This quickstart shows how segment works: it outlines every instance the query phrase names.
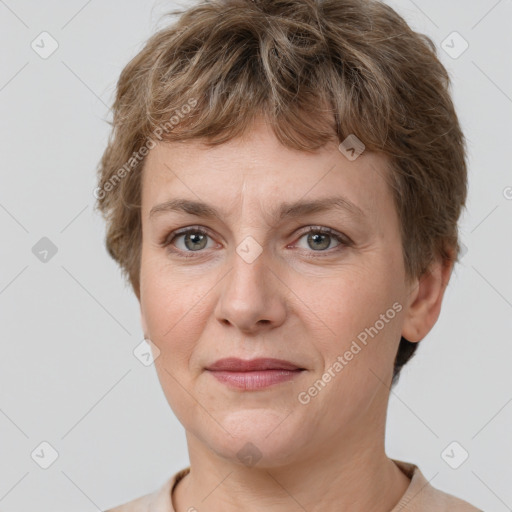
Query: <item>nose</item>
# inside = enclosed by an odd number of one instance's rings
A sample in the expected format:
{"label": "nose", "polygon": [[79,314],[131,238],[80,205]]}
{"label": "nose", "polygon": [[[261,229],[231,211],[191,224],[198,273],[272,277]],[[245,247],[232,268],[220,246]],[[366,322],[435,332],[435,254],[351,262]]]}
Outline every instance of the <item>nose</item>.
{"label": "nose", "polygon": [[265,250],[254,260],[246,259],[235,251],[230,261],[232,267],[219,285],[221,288],[215,312],[217,320],[227,326],[231,325],[246,334],[253,334],[262,330],[266,331],[279,326],[284,322],[287,310],[286,303],[286,287],[276,271]]}

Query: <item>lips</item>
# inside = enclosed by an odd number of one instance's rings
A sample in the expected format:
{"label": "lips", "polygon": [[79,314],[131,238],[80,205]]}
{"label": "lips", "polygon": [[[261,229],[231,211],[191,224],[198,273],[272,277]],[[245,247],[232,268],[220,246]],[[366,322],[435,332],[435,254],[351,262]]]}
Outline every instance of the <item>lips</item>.
{"label": "lips", "polygon": [[210,371],[244,372],[249,372],[271,370],[286,370],[291,371],[304,369],[288,361],[271,358],[261,358],[249,360],[245,360],[237,358],[223,358],[205,368]]}
{"label": "lips", "polygon": [[206,371],[218,381],[233,390],[246,392],[251,391],[258,391],[293,380],[301,375],[305,369],[300,367],[293,363],[284,360],[269,358],[262,358],[249,360],[245,360],[237,358],[225,358],[217,361],[206,368]]}

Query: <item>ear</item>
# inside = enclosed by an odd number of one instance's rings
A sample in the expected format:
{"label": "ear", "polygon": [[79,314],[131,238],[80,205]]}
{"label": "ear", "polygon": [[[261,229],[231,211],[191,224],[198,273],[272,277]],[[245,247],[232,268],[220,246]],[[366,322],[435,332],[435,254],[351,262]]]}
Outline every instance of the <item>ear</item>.
{"label": "ear", "polygon": [[402,331],[402,336],[410,342],[417,342],[421,340],[425,337],[435,324],[439,316],[443,297],[450,278],[453,267],[453,259],[446,259],[443,261],[440,256],[430,266],[423,275],[415,280],[409,289],[409,293]]}

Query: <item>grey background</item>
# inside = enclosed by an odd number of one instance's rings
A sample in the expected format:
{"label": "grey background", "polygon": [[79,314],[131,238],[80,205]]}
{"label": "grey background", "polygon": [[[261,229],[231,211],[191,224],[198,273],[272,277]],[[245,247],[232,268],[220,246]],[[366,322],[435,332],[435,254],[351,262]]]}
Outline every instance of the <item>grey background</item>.
{"label": "grey background", "polygon": [[[0,316],[2,331],[0,366],[0,511],[89,511],[105,509],[154,490],[176,471],[188,465],[184,431],[167,404],[153,366],[145,367],[132,353],[142,339],[138,303],[103,246],[104,225],[92,211],[95,170],[108,136],[108,109],[120,70],[162,23],[159,15],[177,6],[173,1],[46,1],[0,0],[0,129],[1,151],[0,223]],[[439,322],[424,341],[390,397],[386,450],[391,457],[416,463],[434,486],[461,497],[490,512],[512,511],[512,372],[512,293],[511,252],[512,175],[509,155],[512,131],[512,0],[444,1],[390,1],[415,29],[432,36],[453,79],[453,96],[469,145],[470,195],[461,226],[462,239],[468,250],[452,277]],[[455,440],[470,454],[458,469],[451,469],[440,454]],[[455,59],[442,50],[442,42],[455,30],[469,43],[469,49]],[[53,55],[43,60],[30,44],[46,30],[60,45]],[[42,469],[30,455],[45,440],[60,454],[48,469]],[[42,263],[31,250],[45,236],[57,247],[57,253]],[[453,37],[446,42],[456,51],[462,47]]]}

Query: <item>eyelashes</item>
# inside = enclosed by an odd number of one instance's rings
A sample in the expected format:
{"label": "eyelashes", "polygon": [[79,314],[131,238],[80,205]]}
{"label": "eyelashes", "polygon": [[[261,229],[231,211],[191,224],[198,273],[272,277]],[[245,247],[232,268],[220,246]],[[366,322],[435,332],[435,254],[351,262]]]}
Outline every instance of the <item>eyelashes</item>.
{"label": "eyelashes", "polygon": [[210,237],[208,230],[200,226],[196,226],[177,230],[172,232],[166,237],[161,245],[169,250],[169,252],[178,254],[183,253],[193,253],[191,254],[185,254],[185,257],[193,257],[195,253],[204,253],[204,250],[194,251],[186,251],[179,249],[174,248],[172,244],[178,238],[191,234],[200,234],[203,238]]}
{"label": "eyelashes", "polygon": [[327,250],[331,251],[331,250],[344,247],[349,245],[348,238],[344,235],[330,228],[326,227],[313,226],[309,226],[306,230],[301,232],[299,240],[305,236],[314,235],[319,235],[333,239],[337,241],[338,245],[333,248],[324,248],[317,251],[313,250],[311,252],[326,252]]}
{"label": "eyelashes", "polygon": [[[192,226],[174,231],[167,235],[160,241],[159,245],[164,248],[170,253],[179,257],[189,258],[205,256],[211,247],[202,246],[203,242],[213,238],[207,229],[201,226]],[[299,248],[298,250],[308,253],[307,257],[320,257],[331,256],[354,244],[349,237],[330,228],[322,226],[309,226],[296,235],[299,237],[294,246],[307,235],[306,244],[312,240],[313,244],[319,241],[325,244],[326,239],[328,241],[327,248],[323,247],[318,250],[313,249],[309,246],[306,248]],[[184,248],[178,248],[174,245],[175,241],[183,237]],[[190,250],[185,243],[191,241],[192,246],[195,244],[201,246],[196,250]],[[186,239],[187,235],[200,235],[193,239],[190,238]],[[332,240],[338,243],[333,249],[331,246]]]}

